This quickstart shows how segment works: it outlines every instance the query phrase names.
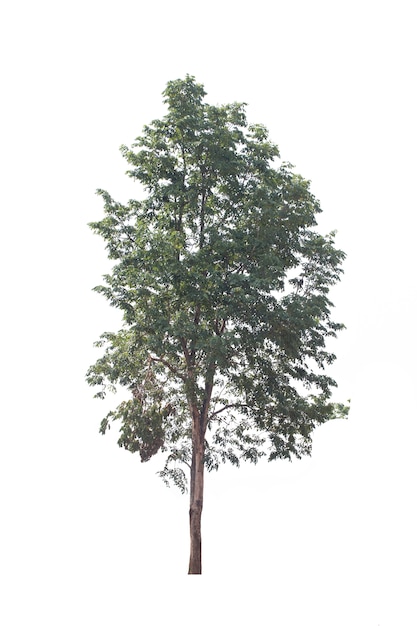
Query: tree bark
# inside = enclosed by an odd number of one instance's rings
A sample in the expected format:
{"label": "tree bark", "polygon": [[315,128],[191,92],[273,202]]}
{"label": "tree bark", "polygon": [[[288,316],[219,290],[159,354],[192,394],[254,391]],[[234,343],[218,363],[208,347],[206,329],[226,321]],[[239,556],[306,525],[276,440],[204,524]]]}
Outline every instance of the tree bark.
{"label": "tree bark", "polygon": [[193,430],[192,445],[193,443],[190,483],[190,508],[189,512],[190,522],[190,552],[189,569],[188,574],[202,574],[201,545],[201,522],[203,503],[204,481],[204,435],[201,421],[195,416],[193,420]]}

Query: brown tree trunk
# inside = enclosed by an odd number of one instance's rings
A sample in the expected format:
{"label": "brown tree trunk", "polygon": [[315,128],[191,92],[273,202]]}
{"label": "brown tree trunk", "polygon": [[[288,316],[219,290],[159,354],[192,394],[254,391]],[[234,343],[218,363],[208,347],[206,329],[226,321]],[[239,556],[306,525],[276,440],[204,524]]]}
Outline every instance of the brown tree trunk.
{"label": "brown tree trunk", "polygon": [[190,519],[190,552],[189,569],[188,574],[202,574],[201,545],[201,520],[203,504],[204,476],[204,435],[201,428],[200,419],[193,419],[193,436],[192,441],[193,445],[190,484],[190,509],[189,513]]}

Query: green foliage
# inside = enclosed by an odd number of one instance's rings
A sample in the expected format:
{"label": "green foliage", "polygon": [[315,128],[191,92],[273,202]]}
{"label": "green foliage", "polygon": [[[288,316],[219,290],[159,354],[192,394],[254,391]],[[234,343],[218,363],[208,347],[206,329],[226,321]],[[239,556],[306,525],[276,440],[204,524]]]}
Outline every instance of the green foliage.
{"label": "green foliage", "polygon": [[311,451],[311,434],[316,425],[347,414],[347,407],[329,402],[335,382],[324,371],[336,359],[324,344],[344,326],[332,321],[328,289],[339,280],[344,253],[334,247],[334,233],[322,237],[316,230],[316,216],[321,209],[306,180],[293,172],[291,164],[279,161],[278,147],[269,141],[265,126],[247,124],[244,104],[213,106],[204,102],[205,89],[189,76],[169,83],[164,91],[167,115],[147,125],[130,149],[123,145],[121,150],[130,167],[128,175],[141,183],[147,198],[123,205],[113,200],[107,192],[98,190],[104,202],[105,217],[89,226],[104,239],[114,268],[96,290],[124,313],[124,327],[117,333],[105,333],[97,343],[105,353],[87,372],[88,384],[99,386],[98,398],[119,385],[128,389],[132,396],[104,419],[100,431],[104,433],[114,419],[120,423],[120,445],[147,460],[160,449],[168,454],[161,477],[185,490],[186,478],[180,464],[191,465],[191,422],[197,413],[206,437],[205,462],[209,471],[228,461],[237,465],[243,460],[254,462],[266,454],[269,459],[299,457]]}

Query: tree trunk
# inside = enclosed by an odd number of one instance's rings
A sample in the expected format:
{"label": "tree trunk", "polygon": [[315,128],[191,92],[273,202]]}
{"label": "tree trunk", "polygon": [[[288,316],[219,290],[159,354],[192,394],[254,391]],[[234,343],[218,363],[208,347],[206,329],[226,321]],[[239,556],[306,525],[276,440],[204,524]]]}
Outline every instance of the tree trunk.
{"label": "tree trunk", "polygon": [[193,427],[193,443],[192,460],[190,482],[190,509],[189,513],[190,519],[190,552],[189,569],[188,574],[201,574],[202,570],[201,563],[201,520],[203,504],[204,476],[204,436],[199,423],[194,420]]}

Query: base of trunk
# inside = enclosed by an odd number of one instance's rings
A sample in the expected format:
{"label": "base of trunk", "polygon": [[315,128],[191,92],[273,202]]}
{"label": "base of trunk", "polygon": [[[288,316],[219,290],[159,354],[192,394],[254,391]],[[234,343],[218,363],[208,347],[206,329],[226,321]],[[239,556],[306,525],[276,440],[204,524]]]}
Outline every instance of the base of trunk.
{"label": "base of trunk", "polygon": [[202,574],[201,559],[201,526],[202,504],[201,500],[192,504],[190,508],[190,557],[188,574]]}

